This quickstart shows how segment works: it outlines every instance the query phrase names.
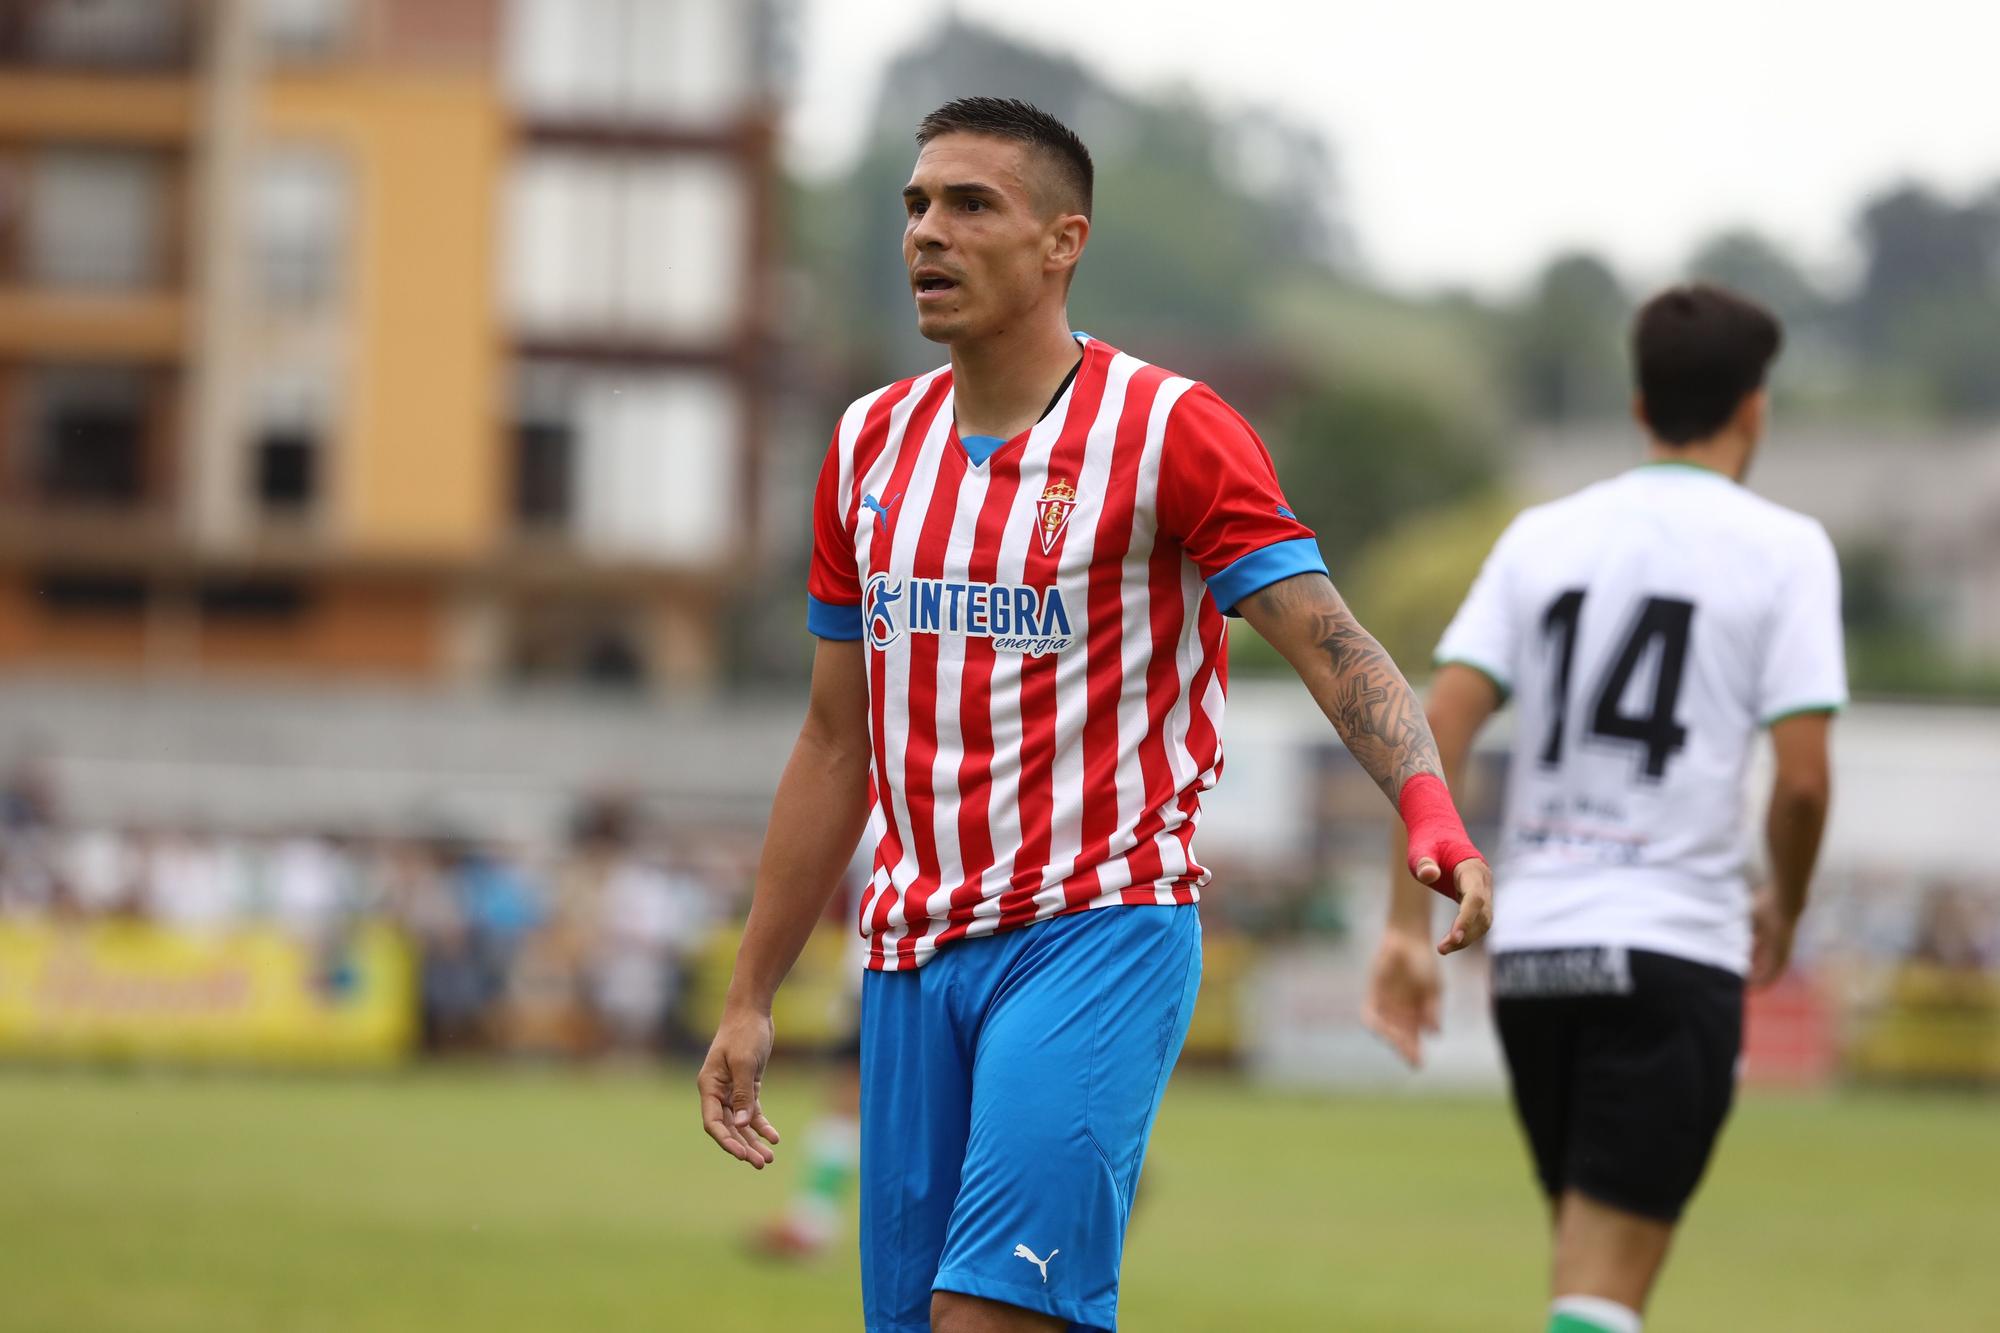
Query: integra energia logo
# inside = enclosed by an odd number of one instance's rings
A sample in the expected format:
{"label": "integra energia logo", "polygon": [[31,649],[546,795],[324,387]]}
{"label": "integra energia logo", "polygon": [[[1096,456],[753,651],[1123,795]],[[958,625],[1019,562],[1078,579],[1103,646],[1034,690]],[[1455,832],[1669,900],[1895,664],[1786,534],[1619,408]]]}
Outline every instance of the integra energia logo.
{"label": "integra energia logo", "polygon": [[888,574],[876,574],[867,583],[864,598],[864,626],[869,643],[877,650],[885,650],[900,636],[895,605],[903,595],[899,584],[892,590]]}
{"label": "integra energia logo", "polygon": [[864,589],[864,628],[868,643],[878,651],[887,650],[906,630],[913,634],[951,635],[988,639],[995,651],[1037,656],[1064,651],[1074,643],[1075,635],[1060,588],[922,578],[895,581],[883,572],[870,577]]}

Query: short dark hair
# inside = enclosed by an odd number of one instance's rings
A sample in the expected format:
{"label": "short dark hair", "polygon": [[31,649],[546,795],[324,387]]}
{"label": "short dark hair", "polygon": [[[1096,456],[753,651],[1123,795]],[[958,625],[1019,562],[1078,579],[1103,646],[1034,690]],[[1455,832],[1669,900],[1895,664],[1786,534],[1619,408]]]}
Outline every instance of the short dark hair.
{"label": "short dark hair", "polygon": [[1779,321],[1760,305],[1718,286],[1701,283],[1671,287],[1650,299],[1636,316],[1631,334],[1634,369],[1644,421],[1658,441],[1670,445],[1686,445],[1715,436],[1727,423],[1746,397],[1760,389],[1783,341]]}
{"label": "short dark hair", "polygon": [[955,99],[923,117],[915,136],[920,147],[939,137],[953,133],[983,134],[1011,139],[1029,145],[1042,152],[1056,167],[1070,196],[1071,210],[1087,217],[1091,214],[1095,167],[1087,147],[1077,135],[1054,116],[1029,103],[1016,99],[978,96]]}

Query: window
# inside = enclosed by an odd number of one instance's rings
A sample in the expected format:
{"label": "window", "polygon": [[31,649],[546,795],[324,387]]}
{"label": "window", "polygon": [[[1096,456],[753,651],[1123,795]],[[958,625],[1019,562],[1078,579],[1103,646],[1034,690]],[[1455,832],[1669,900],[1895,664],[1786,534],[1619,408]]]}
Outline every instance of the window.
{"label": "window", "polygon": [[755,90],[750,61],[756,7],[730,0],[669,0],[665,3],[628,0],[627,29],[623,50],[623,107],[643,118],[668,118],[698,121],[728,114],[749,100]]}
{"label": "window", "polygon": [[522,157],[512,179],[502,277],[516,321],[525,328],[540,331],[610,330],[616,326],[618,255],[618,181],[614,159],[599,154],[539,152]]}
{"label": "window", "polygon": [[329,412],[329,395],[322,380],[308,372],[271,373],[262,386],[254,410],[253,454],[251,471],[256,503],[268,518],[302,518],[316,500]]}
{"label": "window", "polygon": [[528,603],[517,607],[509,620],[508,673],[521,683],[581,685],[600,689],[621,690],[644,686],[649,674],[644,627],[647,620],[641,608],[609,601],[567,598],[560,601]]}
{"label": "window", "polygon": [[572,517],[576,444],[574,387],[569,376],[554,368],[531,368],[524,373],[516,413],[515,435],[514,515],[525,528],[564,529]]}
{"label": "window", "polygon": [[340,53],[346,37],[350,20],[350,0],[259,0],[259,15],[261,34],[266,49],[279,61],[313,62],[327,60]]}
{"label": "window", "polygon": [[275,427],[267,429],[259,439],[257,451],[256,484],[258,500],[266,512],[274,514],[298,514],[309,509],[314,495],[318,457],[318,442],[314,437],[300,430]]}
{"label": "window", "polygon": [[604,627],[595,632],[583,646],[580,673],[584,684],[605,689],[636,689],[644,684],[647,670],[644,656],[630,632],[616,627]]}
{"label": "window", "polygon": [[251,189],[252,233],[259,291],[267,308],[314,308],[326,304],[334,293],[339,274],[342,237],[346,219],[347,184],[341,163],[328,151],[306,146],[286,146],[265,153]]}
{"label": "window", "polygon": [[534,114],[585,119],[672,120],[687,123],[724,120],[735,114],[754,91],[752,61],[759,7],[734,0],[510,0],[506,37],[509,80],[518,103]]}
{"label": "window", "polygon": [[749,204],[742,176],[731,164],[699,155],[671,160],[577,151],[540,151],[527,156],[517,170],[513,186],[503,277],[518,326],[540,333],[616,333],[713,343],[730,335],[743,298]]}
{"label": "window", "polygon": [[36,581],[37,601],[50,615],[136,617],[144,612],[148,599],[148,588],[143,578],[136,574],[89,571],[50,571]]}
{"label": "window", "polygon": [[6,7],[17,12],[7,16],[22,52],[37,63],[118,68],[154,68],[184,63],[190,52],[187,0],[15,0]]}
{"label": "window", "polygon": [[311,600],[308,588],[293,580],[246,576],[233,578],[213,578],[202,581],[196,589],[196,601],[203,619],[218,621],[293,621],[308,609]]}
{"label": "window", "polygon": [[595,373],[582,382],[578,399],[579,446],[577,462],[576,529],[580,545],[604,557],[702,565],[714,564],[729,547],[743,511],[736,483],[742,425],[737,392],[725,376],[706,371],[634,374]]}
{"label": "window", "polygon": [[34,159],[27,199],[26,274],[30,282],[53,287],[92,290],[144,289],[156,283],[161,275],[160,239],[163,231],[163,163],[157,154],[129,150],[64,148],[42,151]]}
{"label": "window", "polygon": [[574,443],[574,429],[566,422],[524,420],[516,428],[516,516],[525,526],[564,528],[570,518]]}
{"label": "window", "polygon": [[533,111],[559,115],[606,115],[615,110],[619,99],[624,0],[512,0],[508,7],[506,44],[510,80],[519,103]]}
{"label": "window", "polygon": [[727,550],[744,509],[737,482],[743,424],[737,388],[725,374],[703,371],[621,373],[541,364],[523,370],[516,410],[515,516],[525,526],[556,527],[570,532],[579,546],[604,559],[707,565]]}
{"label": "window", "polygon": [[741,174],[732,164],[715,158],[699,157],[631,165],[623,174],[620,218],[621,235],[620,314],[624,326],[655,333],[702,339],[727,337],[744,297],[750,212]]}
{"label": "window", "polygon": [[38,493],[44,498],[59,501],[122,505],[137,503],[144,491],[143,462],[148,393],[142,371],[115,367],[70,367],[40,371],[29,379],[32,406],[34,470]]}

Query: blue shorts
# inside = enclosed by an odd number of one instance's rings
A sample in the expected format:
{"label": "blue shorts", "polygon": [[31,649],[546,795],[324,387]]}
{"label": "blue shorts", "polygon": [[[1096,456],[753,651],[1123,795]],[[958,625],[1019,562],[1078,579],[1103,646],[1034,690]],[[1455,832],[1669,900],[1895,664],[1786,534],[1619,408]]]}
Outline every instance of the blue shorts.
{"label": "blue shorts", "polygon": [[1123,1241],[1150,1129],[1190,1022],[1201,970],[1200,922],[1195,906],[1123,905],[1084,912],[947,946],[914,972],[868,972],[862,998],[861,1258],[865,1325],[869,1333],[928,1333],[931,1292],[952,1290],[1066,1318],[1073,1329],[1114,1330]]}

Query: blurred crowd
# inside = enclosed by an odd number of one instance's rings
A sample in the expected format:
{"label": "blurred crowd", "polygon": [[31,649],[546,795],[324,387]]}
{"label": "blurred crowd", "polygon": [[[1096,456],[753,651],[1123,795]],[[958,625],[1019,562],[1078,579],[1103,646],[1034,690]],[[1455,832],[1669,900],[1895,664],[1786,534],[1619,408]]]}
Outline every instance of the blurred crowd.
{"label": "blurred crowd", "polygon": [[280,930],[319,954],[331,978],[356,931],[385,924],[405,936],[415,961],[425,1047],[440,1052],[495,1049],[534,1054],[644,1053],[683,1047],[693,1040],[681,1018],[692,963],[720,925],[734,919],[750,867],[741,848],[710,838],[696,856],[693,838],[672,836],[629,797],[606,793],[579,801],[566,834],[543,845],[495,843],[440,830],[417,836],[353,835],[304,828],[251,833],[184,825],[136,828],[87,827],[62,819],[50,783],[24,768],[0,788],[0,921],[140,920],[199,935],[253,927]]}
{"label": "blurred crowd", "polygon": [[[134,921],[193,938],[249,929],[280,933],[306,950],[310,981],[333,1004],[365,981],[361,944],[391,930],[404,942],[424,1051],[437,1054],[492,1052],[559,1059],[699,1053],[709,1036],[697,1011],[728,964],[728,931],[746,911],[761,829],[669,819],[629,793],[609,789],[577,798],[562,828],[541,839],[494,840],[419,817],[408,832],[226,827],[188,819],[121,827],[71,816],[48,767],[29,761],[0,772],[0,925]],[[1817,978],[1817,997],[1801,996],[1803,1027],[1785,1040],[1808,1051],[1811,1069],[1846,1068],[1887,1077],[2000,1078],[2000,881],[1979,873],[1945,879],[1912,875],[1905,867],[1832,867],[1819,879],[1795,960],[1800,976]],[[1375,915],[1382,869],[1373,836],[1326,846],[1316,867],[1213,863],[1217,885],[1204,897],[1204,927],[1214,945],[1233,935],[1255,948],[1319,941],[1337,950]],[[829,909],[829,926],[848,948],[823,960],[824,980],[857,965],[849,908],[842,898]],[[1204,986],[1224,998],[1235,980],[1223,966]],[[807,1023],[794,1025],[791,1040],[819,1041]],[[1935,1051],[1949,1058],[1925,1063],[1909,1053]],[[850,988],[833,985],[828,998],[843,1004]]]}

